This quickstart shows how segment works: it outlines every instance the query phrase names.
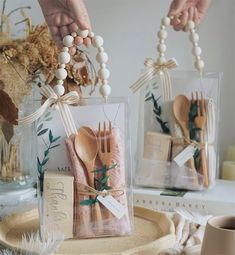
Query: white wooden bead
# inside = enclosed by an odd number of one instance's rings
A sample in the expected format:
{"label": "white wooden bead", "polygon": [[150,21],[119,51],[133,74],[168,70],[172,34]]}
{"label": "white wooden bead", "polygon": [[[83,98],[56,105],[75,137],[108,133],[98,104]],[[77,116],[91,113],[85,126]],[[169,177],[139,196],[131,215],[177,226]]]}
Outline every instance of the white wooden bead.
{"label": "white wooden bead", "polygon": [[83,37],[81,38],[85,38],[88,37],[89,31],[87,30],[82,30],[77,32],[78,36]]}
{"label": "white wooden bead", "polygon": [[103,62],[100,66],[102,67],[100,68],[106,68],[106,64],[104,63]]}
{"label": "white wooden bead", "polygon": [[158,38],[161,39],[166,39],[167,37],[167,31],[165,30],[160,30],[158,33]]}
{"label": "white wooden bead", "polygon": [[98,77],[103,80],[107,80],[108,79],[110,75],[110,71],[106,68],[101,68],[98,72]]}
{"label": "white wooden bead", "polygon": [[109,84],[108,83],[108,80],[102,80],[102,84],[105,85]]}
{"label": "white wooden bead", "polygon": [[72,32],[71,34],[74,38],[75,36],[76,38],[77,34],[76,32]]}
{"label": "white wooden bead", "polygon": [[67,66],[65,64],[61,64],[60,63],[59,68],[65,68]]}
{"label": "white wooden bead", "polygon": [[193,47],[192,52],[194,56],[200,56],[202,52],[201,48],[197,46],[198,47]]}
{"label": "white wooden bead", "polygon": [[60,52],[58,57],[59,63],[64,64],[66,64],[70,62],[71,58],[70,54],[67,52]]}
{"label": "white wooden bead", "polygon": [[160,52],[159,55],[160,57],[164,57],[166,55],[164,53]]}
{"label": "white wooden bead", "polygon": [[110,95],[111,93],[111,88],[107,83],[106,85],[102,85],[100,88],[100,92],[102,96],[106,97]]}
{"label": "white wooden bead", "polygon": [[196,60],[195,64],[195,68],[199,71],[201,72],[203,69],[205,65],[203,60]]}
{"label": "white wooden bead", "polygon": [[187,28],[191,30],[195,28],[195,23],[191,20],[189,20],[187,24]]}
{"label": "white wooden bead", "polygon": [[160,28],[161,30],[165,30],[167,28],[163,25],[161,25]]}
{"label": "white wooden bead", "polygon": [[166,64],[166,59],[163,57],[159,57],[157,60],[157,64],[160,65],[164,64],[165,62]]}
{"label": "white wooden bead", "polygon": [[162,39],[159,40],[160,44],[164,44],[165,41]]}
{"label": "white wooden bead", "polygon": [[63,44],[67,47],[69,47],[73,46],[74,39],[73,36],[70,35],[66,35],[63,39]]}
{"label": "white wooden bead", "polygon": [[98,50],[100,52],[104,52],[104,48],[103,47],[99,47]]}
{"label": "white wooden bead", "polygon": [[64,81],[62,80],[57,80],[57,84],[59,85],[63,85]]}
{"label": "white wooden bead", "polygon": [[89,35],[89,37],[93,38],[94,37],[94,33],[90,31],[88,35]]}
{"label": "white wooden bead", "polygon": [[58,70],[57,68],[55,75],[57,79],[61,80],[65,80],[67,76],[67,71],[63,68],[59,68]]}
{"label": "white wooden bead", "polygon": [[68,52],[69,50],[69,48],[67,47],[63,47],[62,50],[64,52]]}
{"label": "white wooden bead", "polygon": [[92,45],[96,48],[102,47],[104,43],[104,41],[102,37],[98,35],[96,37],[95,35],[92,39]]}
{"label": "white wooden bead", "polygon": [[199,35],[196,33],[190,33],[189,38],[191,42],[198,42],[199,40]]}
{"label": "white wooden bead", "polygon": [[171,21],[169,17],[164,17],[163,19],[162,17],[161,24],[165,26],[169,26]]}
{"label": "white wooden bead", "polygon": [[160,44],[157,46],[157,50],[160,52],[165,52],[166,50],[167,49],[165,44]]}
{"label": "white wooden bead", "polygon": [[55,93],[59,96],[60,96],[64,95],[65,91],[65,90],[64,86],[60,85],[56,85],[53,89]]}
{"label": "white wooden bead", "polygon": [[108,59],[108,57],[107,53],[103,52],[101,52],[97,54],[96,57],[97,62],[101,64],[103,63],[107,63]]}

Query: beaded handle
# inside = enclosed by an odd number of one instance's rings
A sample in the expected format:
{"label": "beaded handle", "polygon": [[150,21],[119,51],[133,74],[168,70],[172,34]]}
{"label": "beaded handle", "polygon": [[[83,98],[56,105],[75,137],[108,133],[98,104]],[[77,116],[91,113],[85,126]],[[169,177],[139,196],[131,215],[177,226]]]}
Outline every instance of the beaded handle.
{"label": "beaded handle", "polygon": [[[195,61],[194,65],[196,69],[200,72],[200,75],[202,73],[205,65],[203,60],[201,58],[202,49],[198,46],[199,39],[199,35],[196,33],[195,28],[195,24],[192,20],[188,20],[187,26],[189,33],[189,39],[192,43],[193,46],[192,53],[195,57]],[[166,63],[165,54],[165,52],[167,48],[164,42],[166,41],[167,35],[166,27],[170,26],[170,21],[172,20],[168,17],[164,17],[163,19],[162,17],[160,29],[158,33],[159,42],[157,46],[157,50],[159,54],[159,56],[157,60],[157,64],[161,65],[165,63]]]}
{"label": "beaded handle", "polygon": [[63,39],[63,44],[64,46],[58,57],[59,67],[56,71],[55,75],[57,79],[56,85],[53,89],[58,96],[64,95],[65,91],[63,84],[68,74],[65,68],[70,61],[71,57],[69,53],[69,49],[75,45],[77,35],[83,39],[87,38],[91,38],[92,46],[98,50],[96,57],[96,61],[100,64],[100,68],[98,72],[98,76],[102,84],[99,91],[102,96],[107,100],[107,98],[111,93],[111,88],[108,84],[108,79],[110,75],[110,71],[106,68],[106,64],[108,60],[108,56],[105,52],[103,47],[104,41],[102,37],[86,30],[77,31],[79,32],[74,32],[70,35],[66,35]]}

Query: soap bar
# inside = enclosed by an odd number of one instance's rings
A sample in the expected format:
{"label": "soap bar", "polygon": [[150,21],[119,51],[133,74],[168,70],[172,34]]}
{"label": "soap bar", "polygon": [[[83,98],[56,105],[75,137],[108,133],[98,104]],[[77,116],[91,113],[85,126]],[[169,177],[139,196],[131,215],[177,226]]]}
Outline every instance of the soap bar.
{"label": "soap bar", "polygon": [[147,132],[145,136],[144,149],[144,158],[150,159],[153,160],[158,160],[165,161],[169,160],[169,158],[171,147],[171,143],[172,139],[171,136],[165,134],[154,132]]}
{"label": "soap bar", "polygon": [[64,235],[66,239],[73,237],[73,220],[74,188],[74,177],[69,172],[55,171],[46,171],[44,177],[43,203],[44,209],[44,220],[45,226],[55,226],[55,231],[58,229]]}

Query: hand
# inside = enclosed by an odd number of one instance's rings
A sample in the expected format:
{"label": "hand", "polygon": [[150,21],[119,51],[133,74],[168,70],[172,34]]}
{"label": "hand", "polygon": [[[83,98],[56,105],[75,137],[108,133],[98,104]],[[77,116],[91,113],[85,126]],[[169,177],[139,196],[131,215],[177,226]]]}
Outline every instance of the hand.
{"label": "hand", "polygon": [[188,21],[189,20],[193,20],[197,26],[200,22],[201,22],[209,7],[211,2],[211,0],[173,0],[170,6],[168,15],[169,17],[173,16],[174,17],[171,22],[171,23],[173,27],[176,31],[182,30],[186,31],[186,25]]}
{"label": "hand", "polygon": [[[72,33],[78,31],[78,29],[82,29],[82,30],[86,29],[90,30],[91,28],[89,17],[83,0],[39,0],[40,5],[46,21],[48,25],[52,35],[55,42],[58,46],[62,46],[62,39],[64,36]],[[91,41],[88,37],[84,40],[84,44],[88,47],[91,43]],[[78,41],[82,42],[81,38],[78,38]]]}

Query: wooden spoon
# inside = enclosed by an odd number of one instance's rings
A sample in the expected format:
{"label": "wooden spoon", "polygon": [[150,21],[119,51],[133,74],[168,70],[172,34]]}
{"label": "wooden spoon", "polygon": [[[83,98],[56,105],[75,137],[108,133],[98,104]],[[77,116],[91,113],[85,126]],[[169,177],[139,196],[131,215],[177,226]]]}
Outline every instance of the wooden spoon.
{"label": "wooden spoon", "polygon": [[[189,115],[188,117],[190,110],[190,102],[188,98],[186,96],[182,95],[178,95],[175,99],[173,103],[173,110],[176,120],[181,127],[186,141],[190,141],[189,128],[188,129]],[[192,158],[190,158],[187,162],[188,167],[195,171],[195,166],[194,159]],[[195,182],[199,183],[198,182],[197,179],[196,177]]]}
{"label": "wooden spoon", "polygon": [[[87,172],[89,185],[94,188],[95,188],[94,177],[95,179],[94,172],[94,166],[98,151],[98,145],[97,138],[95,134],[91,128],[87,127],[81,127],[78,131],[78,132],[75,138],[75,149],[78,156],[83,162],[86,168]],[[92,209],[92,216],[94,216],[95,223],[97,223],[97,230],[99,234],[102,233],[102,217],[100,208],[99,203],[95,203]]]}

